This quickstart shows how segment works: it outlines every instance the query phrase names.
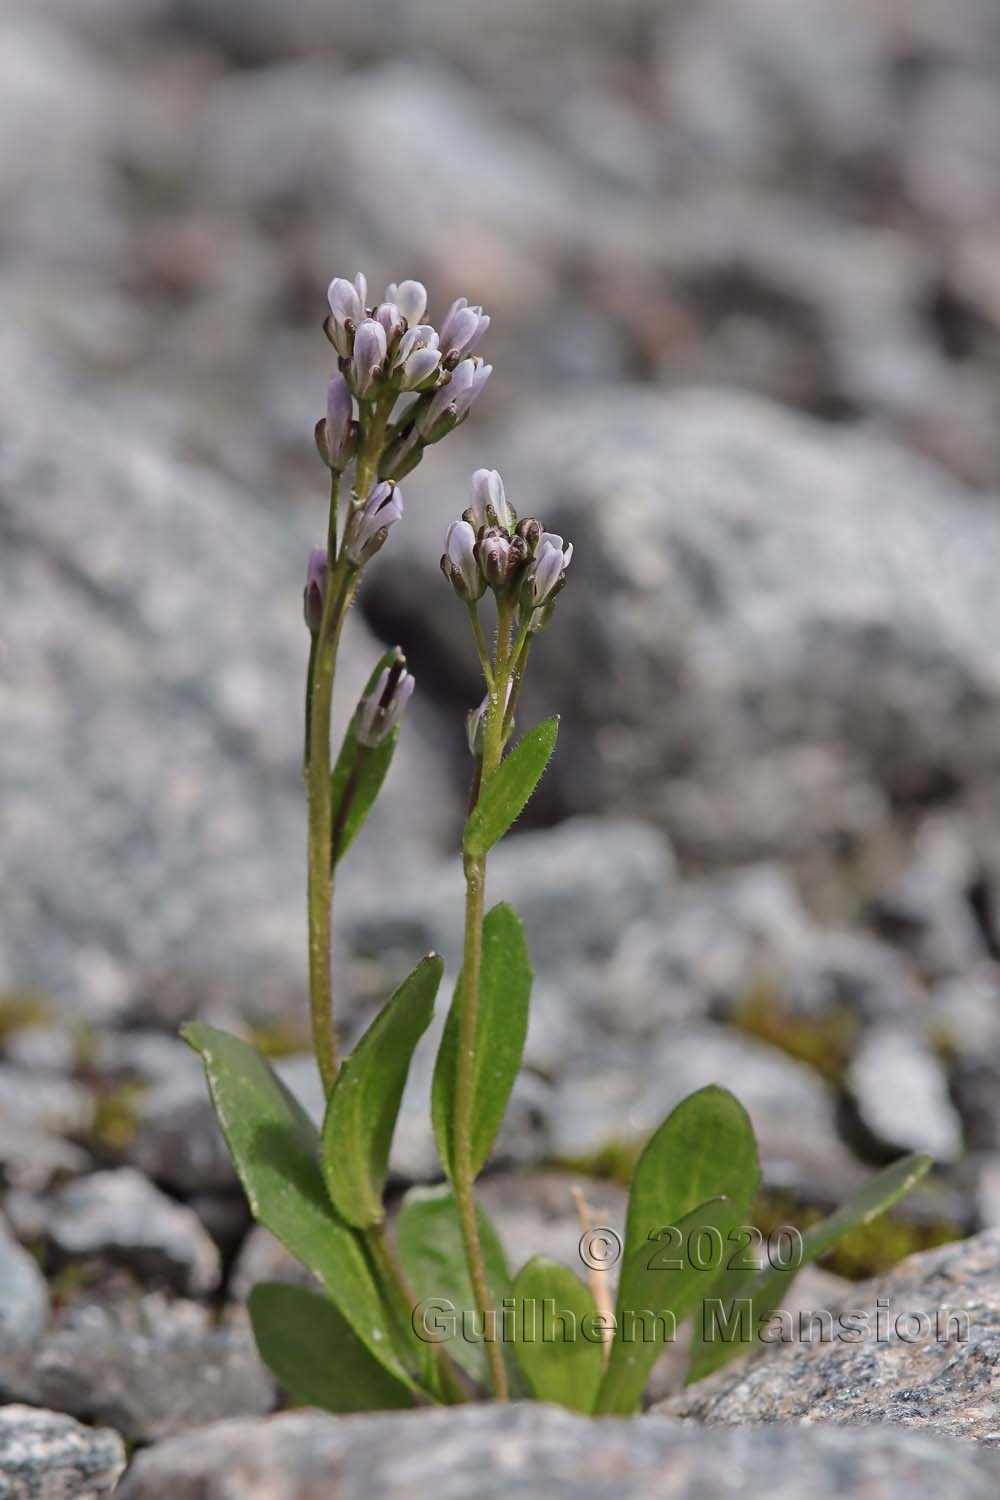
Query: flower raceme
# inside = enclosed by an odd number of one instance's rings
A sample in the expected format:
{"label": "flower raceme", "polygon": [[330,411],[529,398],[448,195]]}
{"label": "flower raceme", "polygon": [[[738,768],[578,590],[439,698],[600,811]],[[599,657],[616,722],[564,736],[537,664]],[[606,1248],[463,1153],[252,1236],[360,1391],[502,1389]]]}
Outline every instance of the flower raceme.
{"label": "flower raceme", "polygon": [[517,595],[522,611],[522,621],[533,633],[549,620],[555,598],[564,583],[573,553],[572,545],[564,546],[562,537],[544,530],[540,522],[530,517],[518,522],[516,511],[507,499],[503,479],[497,470],[479,469],[472,477],[473,501],[460,520],[449,525],[441,565],[442,572],[465,603],[475,603],[489,586],[499,596]]}

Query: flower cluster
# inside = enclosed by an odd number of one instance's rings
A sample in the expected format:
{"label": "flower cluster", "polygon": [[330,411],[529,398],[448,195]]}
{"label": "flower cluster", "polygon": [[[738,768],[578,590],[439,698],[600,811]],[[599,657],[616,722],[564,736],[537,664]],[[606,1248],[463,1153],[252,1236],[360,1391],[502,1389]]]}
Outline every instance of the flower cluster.
{"label": "flower cluster", "polygon": [[380,409],[385,428],[377,470],[379,479],[399,480],[418,466],[425,447],[439,441],[463,421],[493,372],[474,352],[491,322],[480,306],[471,306],[465,297],[455,300],[438,329],[427,320],[427,293],[421,282],[409,280],[387,286],[382,301],[369,306],[367,280],[360,272],[352,281],[335,277],[328,291],[330,312],[323,327],[338,356],[338,371],[328,388],[326,417],[317,424],[316,439],[321,456],[330,468],[341,473],[356,455],[366,412]]}
{"label": "flower cluster", "polygon": [[537,519],[520,520],[506,496],[503,480],[498,471],[481,469],[472,476],[473,503],[448,530],[440,568],[462,600],[474,604],[490,587],[498,599],[516,600],[521,627],[533,634],[549,621],[557,594],[564,584],[573,553],[572,545],[564,545],[562,536],[546,531]]}

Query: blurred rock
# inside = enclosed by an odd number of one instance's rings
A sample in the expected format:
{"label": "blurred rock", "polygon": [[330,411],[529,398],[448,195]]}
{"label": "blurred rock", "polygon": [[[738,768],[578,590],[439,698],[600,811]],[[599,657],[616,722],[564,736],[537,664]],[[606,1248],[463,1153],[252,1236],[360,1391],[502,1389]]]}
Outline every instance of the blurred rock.
{"label": "blurred rock", "polygon": [[926,1011],[926,1002],[906,961],[887,944],[863,932],[825,930],[814,933],[792,960],[781,984],[781,1005],[792,1014],[816,1018],[845,1014],[865,1025],[889,1020],[914,1021]]}
{"label": "blurred rock", "polygon": [[47,1319],[49,1302],[47,1285],[36,1260],[11,1236],[4,1220],[0,1217],[0,1351],[15,1351],[31,1345],[43,1330]]}
{"label": "blurred rock", "polygon": [[846,1081],[863,1124],[882,1146],[926,1152],[940,1162],[954,1162],[962,1155],[963,1143],[962,1121],[949,1098],[945,1070],[937,1054],[911,1029],[903,1025],[883,1024],[866,1032],[849,1067]]}
{"label": "blurred rock", "polygon": [[109,1430],[88,1428],[61,1413],[16,1404],[0,1407],[0,1475],[3,1479],[3,1493],[12,1500],[109,1500],[126,1465],[125,1447],[118,1434]]}
{"label": "blurred rock", "polygon": [[854,1287],[843,1309],[863,1315],[853,1326],[835,1324],[841,1333],[827,1342],[815,1336],[764,1349],[735,1371],[724,1369],[657,1408],[665,1414],[711,1424],[790,1423],[895,1424],[993,1445],[997,1443],[993,1382],[1000,1322],[996,1274],[1000,1235],[994,1231],[909,1258],[886,1277]]}
{"label": "blurred rock", "polygon": [[51,1197],[48,1210],[47,1234],[58,1253],[68,1258],[102,1257],[131,1265],[151,1283],[165,1279],[183,1293],[202,1296],[215,1290],[221,1275],[219,1253],[192,1210],[169,1199],[136,1170],[123,1168],[112,1171],[97,1172],[60,1188]]}
{"label": "blurred rock", "polygon": [[838,1500],[847,1492],[895,1500],[935,1500],[944,1488],[956,1500],[991,1500],[1000,1470],[994,1453],[885,1425],[871,1432],[772,1428],[711,1437],[659,1417],[595,1422],[554,1407],[519,1403],[471,1406],[440,1412],[338,1418],[309,1412],[284,1415],[264,1423],[226,1422],[138,1454],[121,1489],[121,1500],[221,1500],[252,1485],[266,1486],[269,1500],[309,1500],[318,1493],[336,1500],[369,1500],[374,1493],[391,1500],[431,1490],[442,1500],[506,1500],[514,1492],[560,1500],[673,1500],[733,1492],[752,1500]]}
{"label": "blurred rock", "polygon": [[[571,577],[526,683],[523,720],[562,709],[565,733],[543,792],[564,808],[634,811],[661,823],[685,854],[728,860],[866,843],[885,827],[889,805],[933,801],[996,776],[1000,717],[1000,623],[988,560],[1000,547],[1000,513],[962,493],[942,473],[883,443],[794,419],[761,402],[704,391],[668,397],[641,390],[610,389],[526,408],[498,442],[510,494],[522,514],[536,514],[577,545]],[[461,508],[465,479],[425,493],[405,556],[388,550],[369,597],[374,617],[385,608],[420,653],[443,653],[461,682],[472,661],[456,625],[456,605],[436,569],[446,522]]]}
{"label": "blurred rock", "polygon": [[987,957],[987,949],[981,929],[975,918],[967,892],[937,869],[915,865],[904,872],[894,884],[879,894],[873,905],[873,920],[883,935],[910,953],[923,972],[932,979],[963,972]]}

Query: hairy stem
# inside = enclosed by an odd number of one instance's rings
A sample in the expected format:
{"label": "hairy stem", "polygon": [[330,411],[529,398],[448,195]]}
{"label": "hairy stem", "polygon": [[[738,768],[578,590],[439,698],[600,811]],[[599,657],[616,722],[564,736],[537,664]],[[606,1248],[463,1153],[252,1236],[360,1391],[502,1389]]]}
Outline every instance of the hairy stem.
{"label": "hairy stem", "polygon": [[[493,1300],[487,1278],[475,1206],[471,1130],[485,897],[486,857],[465,856],[466,899],[455,1101],[454,1186],[465,1254],[477,1310],[482,1318],[487,1353],[496,1400],[508,1400],[509,1391],[502,1346],[496,1335],[489,1337]],[[490,688],[490,706],[485,726],[483,755],[479,783],[484,786],[500,764],[504,713],[510,665],[511,612],[502,606],[499,611],[495,670]]]}

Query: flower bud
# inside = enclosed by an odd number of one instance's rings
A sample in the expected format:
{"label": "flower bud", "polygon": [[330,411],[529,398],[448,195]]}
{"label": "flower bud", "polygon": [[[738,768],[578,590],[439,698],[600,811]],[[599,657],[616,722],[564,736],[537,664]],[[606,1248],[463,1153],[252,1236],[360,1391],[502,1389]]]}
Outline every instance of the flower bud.
{"label": "flower bud", "polygon": [[389,345],[404,332],[405,322],[402,312],[393,301],[386,301],[379,306],[375,313],[375,319],[384,329]]}
{"label": "flower bud", "polygon": [[398,481],[405,477],[417,467],[423,455],[424,444],[415,426],[411,425],[398,435],[384,452],[379,467],[379,478]]}
{"label": "flower bud", "polygon": [[555,534],[544,532],[539,541],[533,567],[527,585],[527,595],[533,608],[538,608],[553,599],[565,581],[565,574],[572,560],[573,548],[571,543],[564,548],[562,537]]}
{"label": "flower bud", "polygon": [[360,567],[384,545],[389,529],[403,515],[403,494],[392,480],[375,484],[365,502],[355,502],[345,525],[342,546],[343,555],[355,566]]}
{"label": "flower bud", "polygon": [[498,528],[508,533],[513,530],[516,522],[516,514],[507,501],[502,478],[497,470],[478,469],[472,476],[473,503],[463,515],[477,530],[484,527]]}
{"label": "flower bud", "polygon": [[351,370],[355,394],[360,398],[366,396],[374,382],[380,377],[387,352],[387,339],[384,327],[373,319],[367,319],[359,325],[355,336]]}
{"label": "flower bud", "polygon": [[409,329],[403,336],[393,360],[393,367],[401,373],[401,388],[405,391],[415,390],[437,373],[440,363],[437,332],[432,326],[419,324]]}
{"label": "flower bud", "polygon": [[488,328],[491,320],[488,315],[484,315],[481,306],[470,307],[465,297],[456,300],[449,310],[441,327],[440,342],[443,360],[447,363],[456,363],[475,349]]}
{"label": "flower bud", "polygon": [[317,446],[324,461],[333,471],[342,472],[352,457],[356,444],[356,427],[353,421],[353,401],[349,387],[343,376],[338,374],[331,379],[327,388],[327,415],[316,426]]}
{"label": "flower bud", "polygon": [[328,289],[328,298],[331,314],[328,325],[329,335],[340,356],[348,357],[351,353],[355,331],[366,316],[367,283],[364,275],[358,272],[353,283],[343,278],[333,278]]}
{"label": "flower bud", "polygon": [[435,443],[453,429],[465,416],[482,391],[492,372],[492,367],[473,359],[462,361],[454,370],[448,383],[438,388],[425,409],[417,417],[418,430],[426,443]]}
{"label": "flower bud", "polygon": [[305,623],[313,636],[317,635],[321,626],[324,608],[329,566],[328,552],[326,547],[315,547],[310,553],[307,569],[307,576],[303,599],[303,607]]}
{"label": "flower bud", "polygon": [[511,545],[508,539],[497,531],[488,531],[477,545],[477,554],[480,568],[488,583],[495,588],[507,581],[511,549]]}
{"label": "flower bud", "polygon": [[427,289],[417,280],[407,280],[399,284],[390,284],[385,290],[385,301],[395,303],[405,318],[410,329],[425,317],[427,306]]}
{"label": "flower bud", "polygon": [[385,741],[397,726],[414,691],[415,680],[405,667],[405,659],[401,655],[392,666],[383,670],[372,693],[362,699],[359,704],[355,732],[358,744],[372,750]]}
{"label": "flower bud", "polygon": [[466,730],[468,747],[471,755],[476,758],[482,758],[484,747],[485,727],[490,705],[488,693],[475,710],[469,711],[466,716]]}
{"label": "flower bud", "polygon": [[461,599],[470,602],[480,599],[485,590],[486,584],[475,555],[476,536],[472,526],[466,520],[451,523],[448,529],[444,554],[441,559],[441,569]]}
{"label": "flower bud", "polygon": [[531,518],[525,518],[517,524],[517,535],[524,540],[529,553],[534,554],[543,534],[542,524],[538,520]]}

